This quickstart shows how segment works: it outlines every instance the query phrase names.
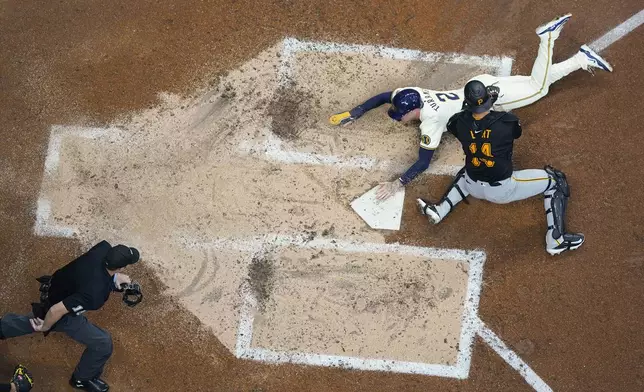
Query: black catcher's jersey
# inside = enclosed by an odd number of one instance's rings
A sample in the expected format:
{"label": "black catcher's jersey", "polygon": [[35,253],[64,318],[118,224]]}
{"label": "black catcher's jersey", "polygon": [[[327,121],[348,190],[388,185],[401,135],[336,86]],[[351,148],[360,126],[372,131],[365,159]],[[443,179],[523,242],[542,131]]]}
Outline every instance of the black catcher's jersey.
{"label": "black catcher's jersey", "polygon": [[447,130],[455,136],[460,142],[466,157],[465,165],[468,176],[475,181],[495,182],[509,178],[513,171],[512,159],[513,141],[521,136],[522,130],[519,120],[516,116],[510,113],[492,111],[481,120],[475,120],[470,111],[461,111],[450,118],[447,125]]}

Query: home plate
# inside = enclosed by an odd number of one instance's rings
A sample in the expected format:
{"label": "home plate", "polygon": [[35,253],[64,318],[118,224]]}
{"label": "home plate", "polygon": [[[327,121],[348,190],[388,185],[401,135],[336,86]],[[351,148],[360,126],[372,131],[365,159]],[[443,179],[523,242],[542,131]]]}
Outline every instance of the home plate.
{"label": "home plate", "polygon": [[376,199],[376,189],[380,186],[378,185],[356,199],[350,204],[354,211],[373,229],[394,230],[399,230],[401,221],[405,193],[404,188],[393,196],[385,200],[381,201]]}

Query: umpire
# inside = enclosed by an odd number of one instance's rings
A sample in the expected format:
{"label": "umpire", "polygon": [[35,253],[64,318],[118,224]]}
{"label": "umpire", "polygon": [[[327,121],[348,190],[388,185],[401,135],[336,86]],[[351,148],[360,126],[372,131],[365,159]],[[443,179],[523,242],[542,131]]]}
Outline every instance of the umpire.
{"label": "umpire", "polygon": [[109,390],[108,384],[100,378],[106,363],[112,354],[113,348],[111,336],[105,331],[89,322],[83,313],[89,310],[98,310],[104,305],[112,291],[121,291],[121,285],[131,283],[131,278],[120,272],[127,266],[139,261],[139,253],[137,249],[121,245],[112,246],[106,241],[101,241],[87,252],[57,271],[51,276],[44,276],[38,279],[41,284],[41,303],[34,306],[34,314],[24,316],[10,313],[0,318],[0,338],[10,338],[30,334],[34,332],[63,332],[76,341],[87,346],[70,380],[70,384],[75,388],[95,392],[104,392]]}

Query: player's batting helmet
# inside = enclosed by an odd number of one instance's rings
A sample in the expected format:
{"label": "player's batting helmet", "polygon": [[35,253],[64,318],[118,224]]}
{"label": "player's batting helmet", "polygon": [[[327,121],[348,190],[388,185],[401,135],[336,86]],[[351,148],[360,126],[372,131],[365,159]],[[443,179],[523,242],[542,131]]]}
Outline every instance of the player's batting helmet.
{"label": "player's batting helmet", "polygon": [[401,121],[402,117],[413,110],[423,107],[422,99],[419,92],[413,89],[404,89],[395,94],[391,101],[391,106],[388,111],[388,115],[393,119],[397,121]]}
{"label": "player's batting helmet", "polygon": [[493,101],[487,90],[485,85],[481,82],[477,80],[472,80],[465,85],[464,90],[464,99],[467,104],[469,110],[475,113],[482,113],[487,111],[493,106]]}

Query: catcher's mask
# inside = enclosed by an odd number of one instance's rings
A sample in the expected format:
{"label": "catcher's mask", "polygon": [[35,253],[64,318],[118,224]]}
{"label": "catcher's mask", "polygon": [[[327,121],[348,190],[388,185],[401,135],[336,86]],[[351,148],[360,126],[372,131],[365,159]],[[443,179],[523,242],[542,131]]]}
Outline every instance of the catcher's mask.
{"label": "catcher's mask", "polygon": [[392,97],[391,106],[388,111],[388,115],[393,119],[397,121],[401,121],[402,117],[408,113],[423,106],[423,102],[419,92],[413,89],[403,89]]}
{"label": "catcher's mask", "polygon": [[465,85],[464,89],[465,101],[469,110],[474,113],[482,113],[488,111],[493,106],[493,101],[487,90],[485,85],[481,82],[477,80],[472,80]]}

